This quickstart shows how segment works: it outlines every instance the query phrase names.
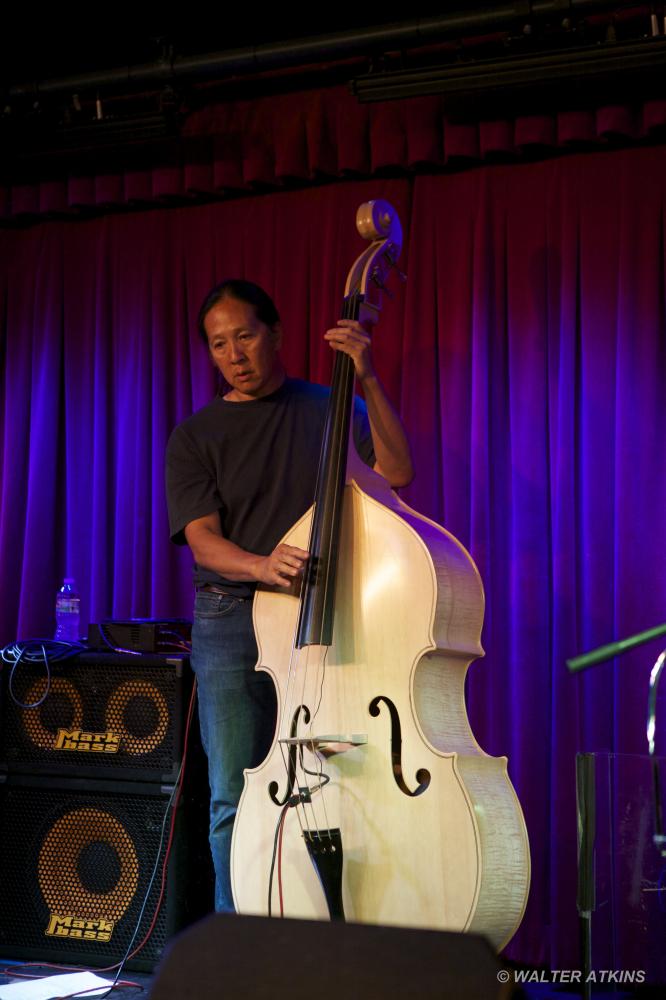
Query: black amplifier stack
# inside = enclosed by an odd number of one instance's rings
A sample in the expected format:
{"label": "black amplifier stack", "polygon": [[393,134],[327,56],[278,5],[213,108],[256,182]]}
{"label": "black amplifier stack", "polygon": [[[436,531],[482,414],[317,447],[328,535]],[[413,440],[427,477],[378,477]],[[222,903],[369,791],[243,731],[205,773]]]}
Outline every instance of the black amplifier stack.
{"label": "black amplifier stack", "polygon": [[208,798],[205,763],[199,741],[196,713],[190,728],[186,767],[161,909],[154,918],[161,889],[167,838],[184,750],[185,725],[192,689],[192,674],[186,654],[133,654],[91,651],[50,663],[50,678],[43,663],[17,663],[10,682],[11,667],[4,665],[0,697],[0,953],[5,957],[107,967],[119,962],[147,937],[147,941],[130,964],[133,968],[152,969],[174,931],[212,909],[212,877],[207,844]]}

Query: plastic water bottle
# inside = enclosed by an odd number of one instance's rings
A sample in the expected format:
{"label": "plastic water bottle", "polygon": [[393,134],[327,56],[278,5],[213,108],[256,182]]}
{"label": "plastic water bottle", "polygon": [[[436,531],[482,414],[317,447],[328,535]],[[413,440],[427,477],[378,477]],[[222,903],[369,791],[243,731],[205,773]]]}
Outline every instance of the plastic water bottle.
{"label": "plastic water bottle", "polygon": [[55,610],[56,624],[55,639],[70,642],[78,642],[80,638],[79,626],[80,610],[80,597],[76,590],[75,580],[69,577],[64,579],[64,583],[57,593]]}

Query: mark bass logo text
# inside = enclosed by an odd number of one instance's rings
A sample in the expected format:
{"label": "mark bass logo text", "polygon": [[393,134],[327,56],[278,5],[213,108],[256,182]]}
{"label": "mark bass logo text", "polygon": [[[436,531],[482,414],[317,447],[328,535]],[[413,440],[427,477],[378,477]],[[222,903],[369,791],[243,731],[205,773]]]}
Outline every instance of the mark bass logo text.
{"label": "mark bass logo text", "polygon": [[61,728],[58,731],[54,749],[70,751],[106,753],[116,753],[120,745],[120,736],[110,731],[99,733],[86,732],[79,729],[69,730]]}
{"label": "mark bass logo text", "polygon": [[114,922],[105,919],[87,920],[69,915],[64,917],[57,914],[51,914],[48,926],[44,934],[48,936],[64,937],[91,941],[108,942],[111,938],[114,927]]}

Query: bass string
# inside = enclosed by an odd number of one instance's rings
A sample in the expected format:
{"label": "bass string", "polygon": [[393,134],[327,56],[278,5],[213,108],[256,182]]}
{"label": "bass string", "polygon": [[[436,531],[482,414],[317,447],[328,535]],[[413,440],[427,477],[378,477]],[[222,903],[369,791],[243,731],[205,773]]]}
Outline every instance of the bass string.
{"label": "bass string", "polygon": [[[326,803],[325,786],[328,782],[321,756],[318,752],[314,727],[323,696],[326,659],[326,648],[322,643],[324,622],[323,616],[320,623],[320,640],[317,646],[316,667],[311,666],[311,647],[306,645],[304,658],[300,649],[296,654],[296,632],[292,643],[287,686],[287,710],[283,716],[283,735],[286,735],[284,727],[289,725],[297,708],[293,697],[297,686],[295,674],[300,670],[302,678],[300,706],[306,706],[310,691],[309,680],[314,669],[312,692],[317,702],[310,711],[305,742],[297,744],[295,754],[297,781],[299,788],[306,790],[305,802],[299,793],[297,811],[302,808],[304,818],[298,817],[303,833],[308,811],[312,814],[313,829],[317,831],[323,828],[332,836]],[[345,412],[350,412],[353,398],[353,378],[350,370],[353,363],[348,355],[337,353],[332,392],[338,396],[337,419],[343,420]],[[310,558],[301,590],[300,601],[302,606],[307,586],[316,586],[314,566],[320,554],[312,552],[315,519],[313,515],[310,527],[308,546]],[[343,319],[354,319],[358,316],[359,296],[355,291],[343,301]],[[336,458],[334,483],[338,483],[347,450],[341,443]],[[314,773],[304,766],[303,757],[305,752],[311,752],[315,767]],[[335,491],[333,518],[337,517],[343,493]],[[324,607],[326,607],[331,574],[326,572],[324,586]],[[283,761],[288,778],[290,756],[284,752],[284,744],[280,743]],[[317,817],[317,792],[321,793],[323,824]],[[317,482],[321,482],[323,448],[319,458]],[[300,739],[301,712],[299,711],[295,736]],[[311,777],[316,777],[316,785],[311,782]]]}
{"label": "bass string", "polygon": [[[318,786],[324,819],[324,828],[331,840],[331,826],[326,805],[328,776],[324,774],[324,765],[321,755],[317,751],[315,740],[314,724],[319,712],[323,696],[325,677],[327,649],[323,644],[324,615],[321,616],[318,648],[320,653],[317,659],[317,670],[313,686],[313,693],[317,700],[310,717],[308,726],[313,756],[315,761]],[[353,428],[353,413],[352,409],[354,384],[352,359],[347,355],[340,352],[338,356],[339,362],[335,368],[332,392],[337,394],[337,418],[341,423],[345,418],[348,413]],[[354,292],[344,299],[343,319],[357,319],[360,301],[358,292]],[[335,457],[335,475],[333,481],[337,484],[347,460],[347,440],[341,441]],[[334,496],[333,522],[337,522],[340,505],[344,502],[344,485],[341,491],[335,489]],[[327,606],[332,573],[327,571],[325,578],[323,608]],[[315,801],[310,793],[310,801]],[[320,829],[319,823],[314,829]]]}
{"label": "bass string", "polygon": [[[298,610],[290,655],[287,680],[287,691],[285,699],[286,703],[281,722],[282,730],[278,735],[283,738],[291,735],[291,724],[294,716],[295,706],[294,700],[295,674],[296,644],[300,619],[305,598],[307,588],[312,585],[312,551],[315,522],[314,511],[310,524],[307,548],[310,555],[300,587]],[[317,485],[321,481],[322,465],[322,449],[320,449],[316,479]],[[285,759],[285,765],[288,776],[290,770]],[[305,671],[307,672],[307,656]],[[305,704],[301,699],[300,705]]]}
{"label": "bass string", "polygon": [[[287,796],[294,794],[290,785],[291,773],[290,763],[293,751],[297,763],[296,770],[296,789],[298,793],[298,763],[299,755],[297,746],[292,752],[291,744],[285,744],[282,739],[291,734],[291,730],[281,729],[278,733],[278,745],[282,758],[285,774]],[[299,801],[294,808],[303,837],[306,837],[307,816]],[[294,662],[295,658],[294,651],[294,645],[292,645],[288,675],[287,693],[291,687],[293,692],[295,675]],[[287,719],[290,717],[290,712],[285,712],[283,717]],[[289,693],[285,701],[290,702]],[[284,820],[286,828],[287,816]],[[293,698],[290,703],[293,705]]]}
{"label": "bass string", "polygon": [[[308,657],[308,649],[297,649],[296,645],[297,633],[297,628],[293,634],[289,658],[289,664],[287,674],[287,684],[285,696],[285,709],[282,713],[277,735],[278,746],[281,754],[285,773],[287,796],[294,794],[290,785],[291,772],[290,763],[292,757],[291,744],[282,741],[292,736],[292,720],[296,711],[301,711],[296,707],[295,698],[295,693],[299,671],[298,665],[305,651],[305,664],[299,672],[306,678],[308,673],[307,661]],[[303,804],[299,801],[295,808],[302,834],[306,837],[307,816]],[[299,763],[301,756],[298,745],[294,749],[296,765],[295,773],[296,777],[296,793],[299,794],[298,790],[299,786],[304,784],[303,777],[299,777]],[[303,588],[302,586],[299,604],[303,601]],[[304,705],[303,692],[299,705]],[[310,531],[310,542],[312,535],[312,525]],[[298,730],[293,735],[298,736]]]}
{"label": "bass string", "polygon": [[[346,413],[350,413],[351,398],[353,398],[353,381],[351,370],[353,363],[349,356],[340,352],[338,356],[339,362],[336,366],[334,373],[334,382],[332,392],[336,394],[338,402],[336,417],[339,422],[343,421]],[[358,314],[359,295],[355,292],[344,300],[343,313],[343,319],[355,319]],[[338,484],[342,471],[342,465],[346,465],[347,453],[347,441],[341,441],[336,456],[334,483]],[[334,490],[334,508],[331,516],[333,521],[337,521],[340,504],[343,502],[344,488],[340,491]],[[327,572],[325,577],[323,607],[327,606],[332,573]],[[321,649],[323,643],[324,615],[321,616],[320,627],[319,644]],[[321,669],[324,670],[325,656],[321,662]],[[330,553],[328,553],[329,565],[330,567]],[[323,689],[323,677],[320,685]],[[311,724],[315,721],[312,717]]]}
{"label": "bass string", "polygon": [[[305,800],[302,804],[305,816],[310,811],[311,817],[311,825],[315,831],[319,828],[319,822],[317,818],[316,797],[316,788],[310,780],[312,776],[303,763],[303,756],[305,752],[311,752],[318,763],[319,759],[315,749],[313,725],[315,712],[310,710],[310,718],[308,723],[310,746],[306,743],[298,744],[296,757],[298,773],[301,775],[302,787],[308,791]],[[309,700],[309,688],[308,681],[313,672],[310,665],[311,657],[316,649],[317,653],[316,659],[323,660],[321,645],[315,647],[307,645],[305,649],[305,663],[301,673],[303,679],[300,705],[306,705]],[[316,690],[316,680],[320,673],[321,667],[319,663],[314,672]]]}
{"label": "bass string", "polygon": [[[318,815],[316,792],[321,789],[325,782],[320,759],[314,748],[314,735],[310,734],[310,747],[306,738],[297,729],[293,736],[304,741],[295,745],[283,742],[282,737],[291,737],[292,730],[281,729],[278,741],[283,762],[289,793],[299,796],[295,806],[302,835],[306,836],[308,827],[316,831],[323,827],[330,832],[325,806],[323,802],[323,825]],[[317,649],[321,658],[323,647],[307,647],[297,650],[292,646],[288,678],[287,690],[292,689],[287,699],[292,710],[298,711],[300,721],[300,706],[307,705],[308,691],[307,680],[314,673],[315,679],[323,675],[320,667],[314,668],[310,665],[313,649]],[[318,770],[312,772],[304,764],[304,752],[312,752]],[[295,792],[288,786],[291,774],[290,762],[292,758],[292,752],[295,765]],[[303,679],[300,697],[297,708],[294,695],[299,674]],[[294,718],[290,713],[285,713],[286,718]],[[313,777],[317,779],[316,784],[311,781]]]}
{"label": "bass string", "polygon": [[[310,655],[310,647],[296,649],[296,633],[295,631],[291,649],[287,680],[286,705],[278,735],[278,741],[284,765],[287,784],[288,794],[294,794],[289,785],[291,775],[290,764],[292,757],[291,744],[282,741],[292,736],[292,722],[294,715],[298,712],[297,723],[300,723],[301,707],[305,705],[307,679],[310,672],[308,663]],[[300,744],[296,744],[292,753],[295,764],[296,793],[299,797],[296,807],[302,832],[305,836],[305,828],[308,823],[306,805],[300,798],[300,789],[306,789],[308,798],[312,799],[312,788],[302,762],[302,749]],[[303,678],[300,699],[294,698],[299,674]],[[298,739],[300,735],[298,727],[293,734]],[[298,810],[303,812],[302,818]]]}
{"label": "bass string", "polygon": [[[311,715],[309,726],[310,747],[304,746],[312,755],[316,769],[313,776],[317,778],[317,784],[314,788],[315,795],[311,794],[313,790],[308,781],[309,799],[313,807],[313,817],[316,823],[315,830],[320,830],[322,824],[316,817],[317,812],[316,803],[321,800],[323,814],[323,826],[327,831],[330,839],[331,833],[326,804],[325,788],[328,778],[324,774],[323,764],[320,754],[317,749],[313,727],[314,720],[318,714],[323,694],[323,689],[327,648],[320,644],[315,647],[318,652],[317,661],[312,690],[313,699],[317,700]],[[316,791],[320,791],[320,800],[316,795]],[[308,772],[304,769],[307,777]]]}
{"label": "bass string", "polygon": [[[306,705],[306,691],[307,679],[311,672],[309,665],[311,646],[296,650],[296,632],[294,632],[288,671],[286,701],[287,705],[278,734],[278,742],[285,770],[287,795],[297,794],[298,800],[294,806],[303,838],[308,835],[307,828],[319,829],[315,805],[316,792],[309,775],[303,764],[303,746],[297,743],[292,749],[292,744],[283,742],[284,738],[291,737],[294,713],[298,711],[298,721],[300,725],[301,706]],[[293,758],[295,762],[295,788],[292,792],[290,784],[291,773],[290,762]],[[294,698],[299,674],[303,679],[300,700]],[[298,726],[293,734],[297,738],[301,737]],[[311,817],[307,818],[309,810]]]}
{"label": "bass string", "polygon": [[[308,729],[310,744],[297,744],[294,753],[299,800],[296,807],[297,813],[302,809],[304,815],[298,817],[303,834],[307,820],[306,804],[310,806],[313,828],[318,831],[320,824],[317,818],[316,791],[322,791],[325,784],[322,761],[315,747],[314,721],[318,711],[323,691],[325,664],[325,655],[320,633],[313,694],[319,689],[316,707],[310,714]],[[298,624],[292,641],[287,674],[287,689],[278,740],[286,776],[289,782],[291,754],[285,752],[284,738],[291,735],[294,713],[298,711],[297,731],[293,734],[299,738],[301,708],[296,706],[295,693],[297,687],[296,676],[300,671],[302,677],[301,694],[299,706],[307,705],[308,680],[311,675],[310,660],[310,646],[296,650]],[[314,567],[321,554],[312,552],[315,516],[311,519],[308,543],[310,558],[301,585],[299,601],[299,610],[303,603],[307,587],[316,585]],[[344,364],[351,362],[347,355],[336,354],[332,393],[338,392],[350,381]],[[317,787],[309,781],[312,775],[303,763],[303,753],[309,749],[312,754],[316,768]],[[357,308],[356,299],[355,294],[344,300],[343,319],[355,318]],[[317,470],[317,483],[321,482],[323,448],[319,455],[319,464]],[[322,801],[325,829],[330,830],[325,802]],[[328,549],[325,553],[326,564],[330,563],[332,541],[329,537]],[[341,459],[340,448],[335,474],[339,476]],[[326,574],[324,600],[328,593],[329,574]],[[305,801],[301,798],[300,788],[306,790]],[[347,399],[343,399],[343,404],[347,406]]]}

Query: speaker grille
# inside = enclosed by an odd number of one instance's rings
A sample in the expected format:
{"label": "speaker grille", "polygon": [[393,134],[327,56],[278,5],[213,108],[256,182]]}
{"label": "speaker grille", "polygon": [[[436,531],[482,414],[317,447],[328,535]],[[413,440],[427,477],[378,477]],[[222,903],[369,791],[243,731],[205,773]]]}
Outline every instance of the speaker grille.
{"label": "speaker grille", "polygon": [[191,675],[186,658],[149,656],[133,657],[98,654],[83,654],[77,658],[52,665],[52,677],[46,698],[47,683],[43,666],[20,664],[14,675],[13,691],[17,700],[31,708],[22,708],[4,692],[4,724],[0,728],[0,760],[10,770],[113,777],[150,781],[172,781],[176,776],[181,757],[184,703],[191,687]]}
{"label": "speaker grille", "polygon": [[85,807],[68,811],[53,824],[43,841],[38,858],[38,884],[45,902],[52,913],[71,913],[88,920],[107,919],[115,923],[122,918],[135,895],[139,878],[139,864],[133,840],[125,828],[108,809]]}
{"label": "speaker grille", "polygon": [[[155,787],[130,795],[110,790],[111,781],[94,791],[75,791],[70,786],[58,789],[9,783],[0,789],[0,879],[3,901],[0,911],[0,947],[5,955],[83,961],[105,965],[120,960],[129,946],[140,918],[135,944],[141,941],[151,922],[160,889],[161,867],[150,891],[144,914],[140,915],[156,861],[161,866],[160,839],[168,798]],[[172,931],[166,916],[174,911],[174,899],[170,897],[141,956],[150,965],[161,954],[166,938]],[[178,857],[171,858],[170,869],[180,864]]]}

